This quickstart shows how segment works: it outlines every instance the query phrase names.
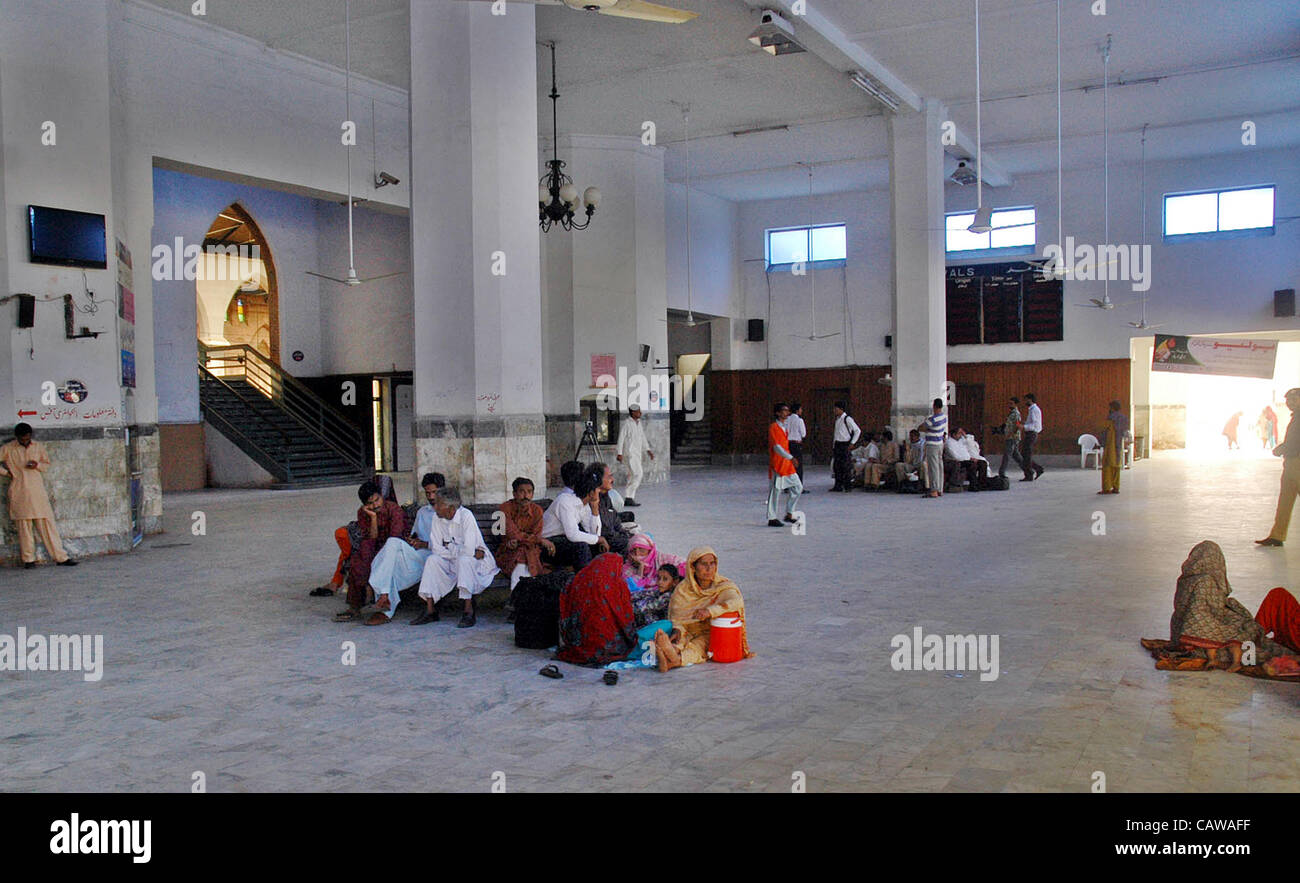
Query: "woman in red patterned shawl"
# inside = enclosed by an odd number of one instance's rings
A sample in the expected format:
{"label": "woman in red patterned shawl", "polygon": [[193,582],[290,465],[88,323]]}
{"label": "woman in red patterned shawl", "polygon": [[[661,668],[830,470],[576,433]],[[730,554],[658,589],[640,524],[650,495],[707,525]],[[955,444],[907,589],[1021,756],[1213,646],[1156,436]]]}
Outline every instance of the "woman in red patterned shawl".
{"label": "woman in red patterned shawl", "polygon": [[629,587],[623,576],[623,557],[614,553],[605,553],[597,557],[579,572],[563,591],[559,599],[560,617],[558,660],[579,665],[598,666],[625,659],[637,644],[635,620]]}

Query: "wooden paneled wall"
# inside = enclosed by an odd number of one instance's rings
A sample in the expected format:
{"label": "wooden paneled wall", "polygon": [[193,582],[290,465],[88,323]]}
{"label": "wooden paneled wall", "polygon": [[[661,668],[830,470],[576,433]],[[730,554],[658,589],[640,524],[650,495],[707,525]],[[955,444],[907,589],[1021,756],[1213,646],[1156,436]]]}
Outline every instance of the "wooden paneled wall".
{"label": "wooden paneled wall", "polygon": [[[959,386],[983,386],[983,419],[978,438],[985,450],[1001,450],[1001,444],[988,430],[1004,420],[1008,396],[1034,392],[1043,411],[1045,428],[1036,450],[1047,455],[1078,453],[1077,436],[1096,431],[1105,418],[1107,401],[1117,397],[1129,414],[1130,361],[1126,359],[1017,362],[949,363],[947,376]],[[772,402],[802,400],[810,433],[815,431],[809,416],[817,389],[848,388],[849,411],[865,430],[887,426],[892,390],[876,381],[890,371],[889,366],[850,366],[838,368],[711,371],[705,403],[710,423],[714,456],[764,457]]]}

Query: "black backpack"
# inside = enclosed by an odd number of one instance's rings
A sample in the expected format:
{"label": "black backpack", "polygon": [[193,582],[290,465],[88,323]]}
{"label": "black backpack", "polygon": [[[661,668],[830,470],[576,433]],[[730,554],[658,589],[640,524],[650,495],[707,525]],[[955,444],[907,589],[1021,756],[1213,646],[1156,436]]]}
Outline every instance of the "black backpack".
{"label": "black backpack", "polygon": [[512,595],[512,604],[514,609],[515,643],[518,647],[529,649],[547,649],[558,645],[559,635],[559,597],[575,575],[570,571],[565,569],[550,574],[520,579]]}
{"label": "black backpack", "polygon": [[988,490],[995,490],[1002,491],[1009,490],[1010,482],[1006,476],[993,475],[988,477],[986,488]]}

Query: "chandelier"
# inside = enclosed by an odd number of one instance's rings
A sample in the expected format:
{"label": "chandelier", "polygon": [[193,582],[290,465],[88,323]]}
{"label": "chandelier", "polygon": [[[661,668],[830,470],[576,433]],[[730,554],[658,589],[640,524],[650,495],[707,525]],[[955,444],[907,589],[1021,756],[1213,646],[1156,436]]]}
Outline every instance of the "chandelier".
{"label": "chandelier", "polygon": [[[550,45],[552,66],[552,88],[549,96],[552,101],[553,131],[553,157],[546,163],[550,171],[539,180],[539,218],[541,230],[545,233],[557,224],[567,231],[586,229],[601,199],[600,190],[593,186],[586,189],[579,200],[578,190],[571,178],[562,171],[566,164],[558,158],[557,105],[559,95],[556,85],[555,44],[552,40]],[[575,213],[580,210],[585,213],[585,221],[575,222]]]}

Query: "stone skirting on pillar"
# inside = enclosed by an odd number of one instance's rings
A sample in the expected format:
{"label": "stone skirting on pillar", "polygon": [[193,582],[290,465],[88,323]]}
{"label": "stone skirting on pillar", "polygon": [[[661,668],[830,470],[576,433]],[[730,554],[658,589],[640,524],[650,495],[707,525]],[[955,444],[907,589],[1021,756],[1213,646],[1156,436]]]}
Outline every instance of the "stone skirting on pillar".
{"label": "stone skirting on pillar", "polygon": [[[44,477],[60,535],[68,554],[75,558],[131,551],[132,545],[131,498],[125,430],[121,427],[37,427],[35,436],[48,450],[52,464]],[[158,436],[155,424],[130,427],[136,470],[141,473],[141,521],[145,535],[162,532],[162,504]],[[20,559],[15,526],[8,515],[7,499],[9,479],[0,477],[0,486],[7,504],[0,506],[0,562],[17,563]],[[38,560],[48,560],[48,553],[38,541],[37,550]]]}
{"label": "stone skirting on pillar", "polygon": [[[584,419],[579,415],[547,415],[546,419],[547,486],[553,488],[560,487],[559,471],[562,464],[573,458],[584,429]],[[654,461],[644,456],[642,462],[644,472],[642,484],[649,485],[667,481],[670,476],[670,422],[668,412],[643,412],[641,419],[648,443],[655,456]],[[600,446],[605,462],[614,469],[616,489],[621,489],[626,483],[628,475],[627,469],[616,462],[616,439],[609,444]],[[590,462],[597,459],[588,447],[583,449],[583,461]]]}
{"label": "stone skirting on pillar", "polygon": [[498,503],[510,498],[510,484],[516,476],[526,476],[536,483],[541,481],[546,471],[547,441],[546,419],[542,414],[530,415],[472,416],[420,416],[412,423],[416,467],[414,471],[415,481],[428,470],[442,472],[450,485],[458,486],[465,503]]}
{"label": "stone skirting on pillar", "polygon": [[896,439],[900,444],[905,445],[908,439],[908,433],[929,417],[934,412],[931,404],[916,406],[902,406],[891,409],[890,416],[890,425]]}

